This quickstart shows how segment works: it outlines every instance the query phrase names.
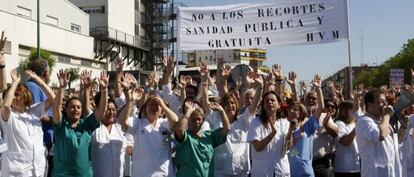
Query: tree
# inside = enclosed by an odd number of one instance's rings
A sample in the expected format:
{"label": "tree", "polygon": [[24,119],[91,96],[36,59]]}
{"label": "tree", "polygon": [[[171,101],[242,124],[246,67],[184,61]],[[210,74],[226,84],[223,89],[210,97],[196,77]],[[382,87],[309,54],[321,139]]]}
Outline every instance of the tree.
{"label": "tree", "polygon": [[69,72],[69,81],[68,85],[70,91],[71,89],[71,83],[79,79],[80,77],[80,68],[78,67],[72,67],[70,68],[66,68],[65,70],[68,74]]}
{"label": "tree", "polygon": [[[24,71],[28,69],[29,68],[29,64],[36,59],[37,59],[37,51],[36,49],[32,49],[30,54],[29,57],[23,60],[19,63],[19,67],[21,71]],[[56,59],[54,59],[51,55],[51,53],[45,50],[41,49],[40,52],[40,57],[48,61],[49,68],[50,70],[50,74],[53,69],[56,63]]]}
{"label": "tree", "polygon": [[414,39],[410,39],[406,44],[403,44],[403,46],[399,53],[391,57],[381,65],[377,68],[364,71],[354,79],[354,85],[361,83],[363,83],[368,86],[372,86],[377,87],[383,85],[389,85],[389,73],[390,69],[397,68],[405,70],[405,74],[404,79],[405,83],[409,83],[411,75],[410,69],[414,67]]}

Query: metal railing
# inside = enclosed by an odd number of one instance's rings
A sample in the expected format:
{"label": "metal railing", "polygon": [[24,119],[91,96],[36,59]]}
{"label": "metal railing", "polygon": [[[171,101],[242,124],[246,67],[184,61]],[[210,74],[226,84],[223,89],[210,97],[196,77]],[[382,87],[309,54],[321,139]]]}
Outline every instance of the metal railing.
{"label": "metal railing", "polygon": [[139,48],[149,49],[151,47],[150,42],[146,40],[124,32],[105,26],[100,27],[90,28],[90,35],[94,37],[108,38],[116,40],[130,45]]}

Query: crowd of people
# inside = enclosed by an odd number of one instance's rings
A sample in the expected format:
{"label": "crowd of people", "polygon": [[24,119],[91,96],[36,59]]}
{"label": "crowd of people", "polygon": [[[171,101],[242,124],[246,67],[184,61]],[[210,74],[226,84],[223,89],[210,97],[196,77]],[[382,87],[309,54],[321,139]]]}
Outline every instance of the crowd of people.
{"label": "crowd of people", "polygon": [[394,87],[366,88],[361,84],[351,93],[343,93],[341,85],[328,82],[326,91],[322,91],[322,78],[316,74],[309,85],[302,81],[297,84],[297,74],[293,71],[284,76],[280,65],[273,65],[269,73],[249,72],[246,77],[234,81],[231,77],[231,67],[219,59],[216,73],[211,72],[205,63],[199,64],[199,75],[172,77],[176,62],[170,57],[164,58],[164,70],[161,78],[155,72],[147,76],[142,87],[133,74],[123,71],[124,62],[120,59],[115,60],[116,75],[112,86],[107,72],[102,71],[96,85],[91,71],[82,71],[80,75],[80,91],[68,94],[69,73],[62,69],[57,72],[58,88],[52,89],[48,86],[50,69],[46,60],[38,59],[31,62],[28,70],[24,72],[30,79],[22,84],[20,74],[16,69],[10,70],[11,81],[7,82],[5,70],[6,62],[3,51],[6,39],[3,31],[0,41],[0,88],[2,92],[2,100],[0,105],[1,139],[7,146],[7,150],[1,153],[1,176],[70,177],[175,177],[279,177],[414,177],[414,103],[402,108],[396,108],[402,89],[414,95],[414,84]]}

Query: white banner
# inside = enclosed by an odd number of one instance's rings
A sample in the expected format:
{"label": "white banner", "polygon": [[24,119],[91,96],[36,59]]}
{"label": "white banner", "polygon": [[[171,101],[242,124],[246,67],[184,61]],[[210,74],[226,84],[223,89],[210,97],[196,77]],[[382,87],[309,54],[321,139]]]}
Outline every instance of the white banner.
{"label": "white banner", "polygon": [[198,7],[180,7],[178,15],[178,41],[180,50],[200,50],[223,49],[258,48],[263,48],[274,46],[309,44],[332,42],[344,39],[348,39],[347,0],[280,0],[272,2],[264,2],[240,4],[220,6]]}

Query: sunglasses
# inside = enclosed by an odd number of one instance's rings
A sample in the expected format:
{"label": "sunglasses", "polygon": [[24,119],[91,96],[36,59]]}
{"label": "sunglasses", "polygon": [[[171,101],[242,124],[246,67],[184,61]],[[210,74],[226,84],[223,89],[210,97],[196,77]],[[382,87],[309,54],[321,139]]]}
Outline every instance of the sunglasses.
{"label": "sunglasses", "polygon": [[330,105],[326,105],[326,109],[327,108],[333,109],[337,107],[334,105],[328,104]]}

